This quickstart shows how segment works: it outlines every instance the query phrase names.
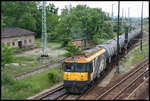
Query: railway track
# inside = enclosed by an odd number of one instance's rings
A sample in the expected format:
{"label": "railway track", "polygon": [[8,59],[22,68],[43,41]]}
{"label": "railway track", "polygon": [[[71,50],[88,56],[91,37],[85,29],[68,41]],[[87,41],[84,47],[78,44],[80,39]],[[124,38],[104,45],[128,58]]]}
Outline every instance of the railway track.
{"label": "railway track", "polygon": [[55,100],[68,93],[67,92],[64,88],[64,85],[62,85],[58,86],[58,87],[47,91],[38,95],[37,95],[26,99],[31,100]]}
{"label": "railway track", "polygon": [[131,73],[120,81],[114,85],[110,88],[108,89],[97,97],[96,100],[105,99],[103,100],[110,99],[108,100],[120,99],[124,98],[124,97],[129,95],[130,94],[132,90],[134,90],[136,86],[137,86],[143,81],[143,77],[146,76],[148,76],[149,71],[148,71],[147,67],[148,67],[147,65],[149,64],[149,60],[148,58],[146,59],[140,64],[136,67],[137,69],[133,72]]}
{"label": "railway track", "polygon": [[52,68],[54,65],[61,64],[65,58],[64,58],[60,60],[59,60],[56,62],[47,64],[47,65],[42,66],[38,68],[33,69],[26,72],[21,73],[13,77],[15,80],[18,79],[19,79],[32,74],[33,73],[35,73],[49,68]]}
{"label": "railway track", "polygon": [[26,99],[31,100],[63,100],[68,98],[71,99],[69,98],[73,99],[71,100],[78,99],[78,96],[80,95],[74,95],[70,94],[64,89],[64,85],[60,85],[60,86],[51,90],[49,90],[36,96],[34,96]]}

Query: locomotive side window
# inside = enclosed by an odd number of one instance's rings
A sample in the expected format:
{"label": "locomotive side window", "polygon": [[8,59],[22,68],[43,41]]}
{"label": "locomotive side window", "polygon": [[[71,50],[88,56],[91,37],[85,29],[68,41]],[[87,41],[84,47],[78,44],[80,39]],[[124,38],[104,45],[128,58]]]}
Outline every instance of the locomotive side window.
{"label": "locomotive side window", "polygon": [[89,68],[91,74],[93,72],[93,68],[92,63],[93,62],[89,63]]}
{"label": "locomotive side window", "polygon": [[64,71],[69,72],[73,71],[73,64],[71,63],[64,63]]}

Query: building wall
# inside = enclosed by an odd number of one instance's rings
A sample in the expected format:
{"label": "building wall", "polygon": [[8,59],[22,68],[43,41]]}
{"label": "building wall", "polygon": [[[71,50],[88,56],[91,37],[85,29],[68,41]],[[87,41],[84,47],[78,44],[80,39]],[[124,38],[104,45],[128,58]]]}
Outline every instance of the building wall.
{"label": "building wall", "polygon": [[76,41],[72,41],[73,44],[77,46],[79,46],[80,50],[82,49],[82,41],[80,40]]}
{"label": "building wall", "polygon": [[[34,35],[30,35],[26,36],[16,37],[2,38],[2,41],[3,43],[8,45],[9,42],[9,46],[12,47],[18,46],[18,41],[21,41],[22,42],[22,46],[33,46],[34,44],[35,39]],[[15,45],[13,45],[14,42]],[[25,40],[26,40],[26,41],[25,42]],[[29,41],[30,40],[32,41]]]}

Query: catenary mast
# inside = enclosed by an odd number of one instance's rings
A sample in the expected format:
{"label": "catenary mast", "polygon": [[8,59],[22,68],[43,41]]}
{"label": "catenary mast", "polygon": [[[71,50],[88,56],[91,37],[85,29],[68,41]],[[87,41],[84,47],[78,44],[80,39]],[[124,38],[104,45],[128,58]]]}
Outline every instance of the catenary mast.
{"label": "catenary mast", "polygon": [[48,56],[47,47],[47,35],[46,22],[46,3],[47,2],[43,1],[42,12],[42,55],[43,57],[47,57]]}

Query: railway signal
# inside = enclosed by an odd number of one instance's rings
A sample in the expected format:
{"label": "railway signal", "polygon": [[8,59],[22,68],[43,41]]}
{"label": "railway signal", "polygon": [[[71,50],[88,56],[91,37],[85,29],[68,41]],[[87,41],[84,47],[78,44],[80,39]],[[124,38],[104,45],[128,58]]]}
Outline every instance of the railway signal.
{"label": "railway signal", "polygon": [[115,4],[112,4],[112,34],[113,32],[113,5]]}
{"label": "railway signal", "polygon": [[124,23],[124,19],[123,14],[124,16],[124,8],[122,8],[122,33],[124,31],[124,27],[123,29]]}

